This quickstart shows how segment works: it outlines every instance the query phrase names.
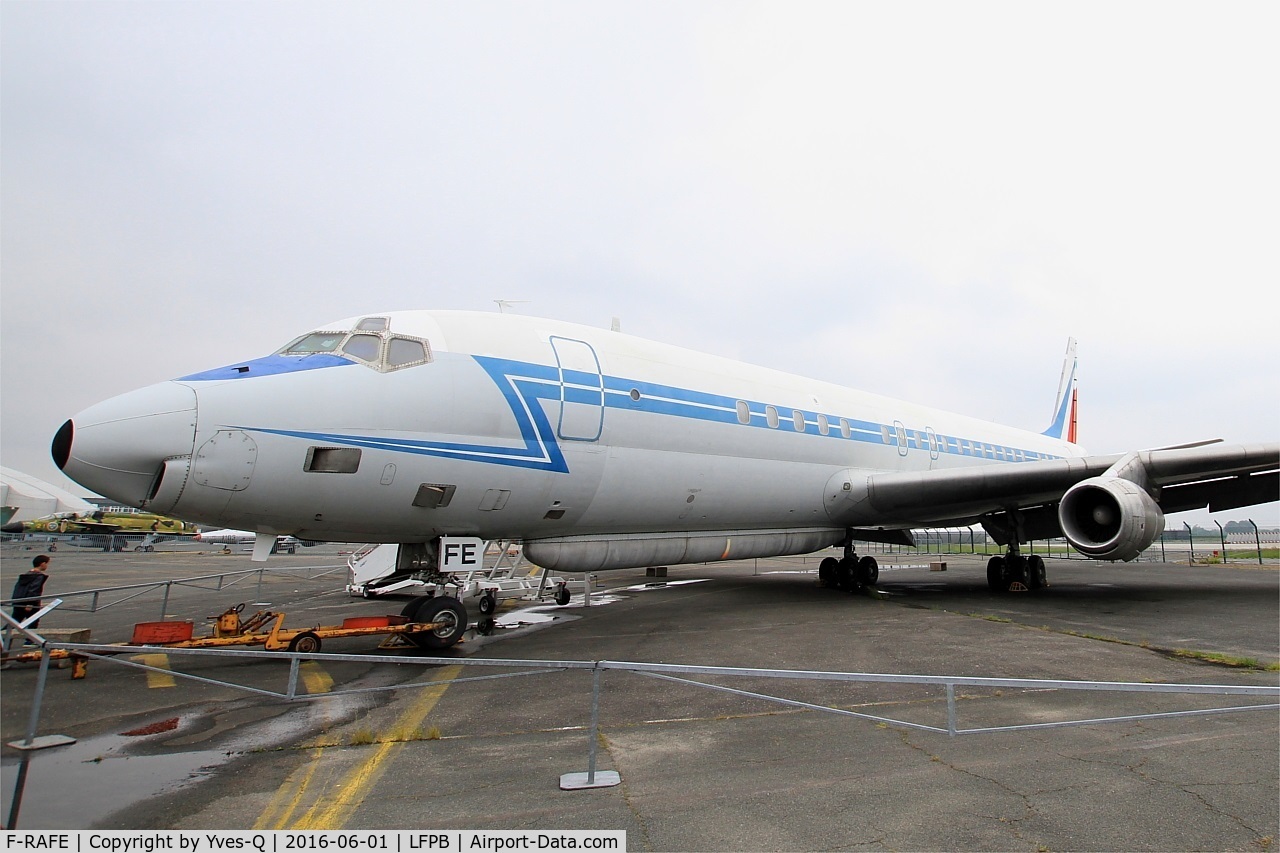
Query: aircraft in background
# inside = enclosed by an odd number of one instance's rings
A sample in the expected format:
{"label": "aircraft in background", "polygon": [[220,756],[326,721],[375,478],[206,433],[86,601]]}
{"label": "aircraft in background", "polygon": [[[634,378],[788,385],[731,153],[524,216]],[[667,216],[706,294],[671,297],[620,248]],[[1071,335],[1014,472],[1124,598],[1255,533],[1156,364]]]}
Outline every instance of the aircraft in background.
{"label": "aircraft in background", "polygon": [[[230,545],[250,545],[256,542],[256,534],[250,531],[230,529],[200,531],[192,539],[197,542],[227,546],[228,550]],[[293,536],[283,535],[276,537],[275,543],[269,553],[285,552],[293,555],[299,546],[308,547],[315,545],[315,541],[301,540]]]}
{"label": "aircraft in background", "polygon": [[[1051,423],[1043,432],[1025,431],[610,331],[512,314],[408,311],[347,318],[304,334],[271,355],[163,382],[107,400],[76,415],[59,429],[51,445],[57,467],[85,487],[131,506],[256,532],[254,559],[264,559],[280,533],[327,541],[399,543],[401,565],[435,565],[441,536],[520,540],[527,560],[548,570],[578,572],[807,553],[839,545],[844,556],[822,560],[818,576],[827,587],[853,589],[877,582],[877,561],[855,553],[858,541],[911,543],[910,528],[981,525],[1008,550],[987,565],[993,590],[1034,590],[1046,585],[1043,559],[1020,554],[1019,543],[1063,536],[1081,553],[1099,560],[1132,560],[1161,534],[1165,513],[1207,507],[1213,511],[1276,500],[1280,485],[1280,443],[1195,445],[1092,456],[1076,443],[1075,347],[1069,347]],[[437,646],[454,643],[466,626],[465,609],[441,596],[420,603],[412,617],[438,623]]]}
{"label": "aircraft in background", "polygon": [[[81,541],[108,551],[123,551],[132,541],[136,551],[152,551],[155,544],[174,538],[194,536],[197,529],[195,524],[148,512],[123,512],[104,510],[98,510],[88,513],[59,513],[35,519],[4,524],[0,529],[5,534],[43,534],[59,540]],[[49,549],[56,551],[56,544]]]}

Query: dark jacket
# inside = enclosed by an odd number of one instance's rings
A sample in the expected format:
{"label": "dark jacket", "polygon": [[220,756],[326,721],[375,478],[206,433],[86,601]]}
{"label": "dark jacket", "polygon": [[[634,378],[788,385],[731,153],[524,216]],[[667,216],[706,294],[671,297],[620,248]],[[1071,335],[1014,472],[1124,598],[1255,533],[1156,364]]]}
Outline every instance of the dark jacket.
{"label": "dark jacket", "polygon": [[[29,571],[21,574],[17,580],[13,589],[12,598],[17,599],[26,598],[37,599],[42,595],[44,584],[48,577],[45,572]],[[35,601],[21,602],[22,606],[30,606],[39,603]]]}

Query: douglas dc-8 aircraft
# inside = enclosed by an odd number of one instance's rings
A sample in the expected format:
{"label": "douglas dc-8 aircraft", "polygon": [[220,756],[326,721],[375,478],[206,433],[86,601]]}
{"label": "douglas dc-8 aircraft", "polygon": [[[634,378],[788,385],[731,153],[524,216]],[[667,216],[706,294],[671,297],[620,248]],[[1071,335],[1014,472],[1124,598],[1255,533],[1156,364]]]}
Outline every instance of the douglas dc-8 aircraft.
{"label": "douglas dc-8 aircraft", "polygon": [[[302,335],[272,355],[163,382],[105,401],[76,415],[58,430],[51,448],[58,467],[84,486],[125,504],[200,522],[256,531],[255,559],[263,559],[280,533],[311,540],[401,543],[401,565],[433,566],[441,535],[523,541],[526,558],[551,571],[576,572],[807,553],[841,544],[844,558],[822,560],[819,575],[827,586],[852,589],[877,581],[876,560],[854,551],[859,541],[910,543],[910,527],[982,524],[1008,551],[990,561],[987,581],[998,591],[1044,587],[1044,561],[1019,554],[1019,542],[1062,536],[1088,557],[1131,561],[1161,534],[1165,513],[1205,507],[1218,510],[1275,500],[1280,492],[1280,443],[1231,446],[1215,443],[1092,457],[1076,444],[1075,346],[1069,347],[1052,422],[1042,434],[1020,430],[614,332],[543,319],[491,313],[406,311],[349,318]],[[465,612],[451,599],[435,599],[410,616],[441,623],[437,647],[455,642],[465,627]]]}

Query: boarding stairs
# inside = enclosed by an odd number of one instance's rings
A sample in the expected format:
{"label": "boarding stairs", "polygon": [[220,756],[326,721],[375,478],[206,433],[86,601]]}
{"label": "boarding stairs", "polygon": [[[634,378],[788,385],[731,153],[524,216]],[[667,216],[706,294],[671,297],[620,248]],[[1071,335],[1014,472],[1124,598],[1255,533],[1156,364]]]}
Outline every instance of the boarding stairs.
{"label": "boarding stairs", "polygon": [[511,540],[487,541],[481,568],[463,572],[449,573],[445,582],[438,573],[419,570],[397,572],[399,546],[395,544],[367,545],[353,552],[348,559],[349,579],[347,590],[350,594],[370,598],[396,593],[409,594],[449,594],[463,601],[474,600],[482,614],[489,615],[500,601],[515,599],[533,601],[551,599],[562,604],[568,601],[570,594],[585,591],[585,581],[547,575],[543,569],[525,561],[520,544]]}

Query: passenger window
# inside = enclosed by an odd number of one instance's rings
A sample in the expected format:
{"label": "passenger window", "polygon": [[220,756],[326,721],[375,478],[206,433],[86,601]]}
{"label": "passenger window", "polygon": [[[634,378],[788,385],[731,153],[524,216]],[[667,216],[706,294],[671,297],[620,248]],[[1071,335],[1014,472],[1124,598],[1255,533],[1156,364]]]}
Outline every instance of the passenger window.
{"label": "passenger window", "polygon": [[839,421],[840,432],[843,438],[847,439],[851,437],[851,429],[847,420],[842,417]]}
{"label": "passenger window", "polygon": [[821,435],[825,436],[829,434],[829,421],[826,415],[818,413],[817,418],[818,429]]}
{"label": "passenger window", "polygon": [[342,350],[345,354],[350,355],[365,361],[376,362],[379,358],[381,346],[381,340],[377,335],[365,334],[355,334],[343,345]]}
{"label": "passenger window", "polygon": [[392,338],[389,343],[387,359],[388,366],[392,368],[405,366],[427,360],[427,355],[423,342],[401,338]]}
{"label": "passenger window", "polygon": [[745,425],[750,423],[750,413],[748,404],[744,401],[737,401],[736,408],[738,422]]}
{"label": "passenger window", "polygon": [[806,421],[804,413],[800,410],[793,410],[793,415],[792,419],[794,427],[797,432],[806,432]]}
{"label": "passenger window", "polygon": [[769,428],[777,428],[780,423],[779,416],[777,410],[774,406],[768,405],[770,406],[766,406],[766,420]]}

